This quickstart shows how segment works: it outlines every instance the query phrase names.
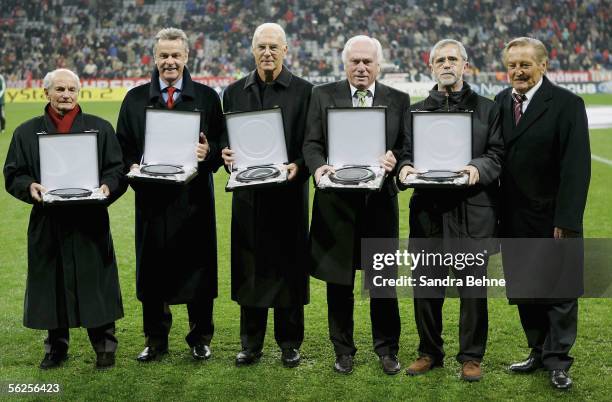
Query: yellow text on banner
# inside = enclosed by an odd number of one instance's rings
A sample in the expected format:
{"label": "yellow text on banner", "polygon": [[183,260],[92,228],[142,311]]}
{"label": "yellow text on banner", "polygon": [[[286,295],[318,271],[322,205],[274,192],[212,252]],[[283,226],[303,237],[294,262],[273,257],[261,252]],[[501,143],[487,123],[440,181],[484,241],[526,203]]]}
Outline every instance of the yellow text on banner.
{"label": "yellow text on banner", "polygon": [[[79,96],[79,101],[122,101],[128,90],[128,88],[90,88],[86,87],[80,89]],[[47,102],[43,88],[22,88],[24,89],[7,88],[5,95],[5,103]]]}

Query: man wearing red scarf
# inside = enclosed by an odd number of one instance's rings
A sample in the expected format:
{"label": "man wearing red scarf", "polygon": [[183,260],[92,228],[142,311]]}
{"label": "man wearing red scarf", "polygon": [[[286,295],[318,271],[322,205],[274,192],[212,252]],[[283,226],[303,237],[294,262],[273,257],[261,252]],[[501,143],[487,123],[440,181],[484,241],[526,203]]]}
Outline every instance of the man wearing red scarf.
{"label": "man wearing red scarf", "polygon": [[106,205],[76,205],[60,207],[42,207],[42,194],[47,190],[40,184],[41,178],[37,132],[66,133],[90,130],[97,131],[99,176],[101,188],[111,203],[126,191],[122,178],[122,159],[120,147],[110,123],[97,117],[83,113],[77,103],[80,86],[78,77],[71,70],[59,69],[47,74],[44,80],[45,94],[49,101],[43,115],[24,122],[14,131],[4,168],[6,190],[19,200],[33,204],[28,231],[28,271],[25,301],[24,326],[31,328],[48,330],[48,336],[45,342],[45,355],[40,365],[41,370],[58,367],[68,358],[69,328],[85,327],[97,356],[95,365],[99,370],[114,366],[117,343],[115,336],[115,321],[123,316],[123,311],[116,263]]}

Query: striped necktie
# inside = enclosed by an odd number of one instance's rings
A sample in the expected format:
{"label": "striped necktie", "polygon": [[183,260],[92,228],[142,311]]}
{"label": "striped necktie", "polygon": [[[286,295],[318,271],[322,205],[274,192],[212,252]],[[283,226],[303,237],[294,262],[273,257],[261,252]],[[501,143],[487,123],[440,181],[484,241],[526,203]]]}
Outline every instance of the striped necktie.
{"label": "striped necktie", "polygon": [[514,119],[515,125],[518,125],[521,118],[523,114],[522,109],[522,105],[525,100],[527,100],[527,97],[523,94],[513,93],[512,95],[513,101],[513,105]]}

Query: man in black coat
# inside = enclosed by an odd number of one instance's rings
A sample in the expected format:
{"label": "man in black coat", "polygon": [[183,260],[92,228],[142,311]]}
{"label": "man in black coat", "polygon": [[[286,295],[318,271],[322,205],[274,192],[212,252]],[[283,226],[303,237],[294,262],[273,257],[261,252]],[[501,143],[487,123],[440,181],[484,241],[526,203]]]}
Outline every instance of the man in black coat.
{"label": "man in black coat", "polygon": [[[468,65],[467,51],[460,42],[450,39],[443,39],[434,45],[430,53],[430,69],[437,83],[426,99],[411,106],[412,110],[425,111],[472,112],[472,159],[463,169],[469,176],[468,187],[453,189],[415,189],[410,202],[410,227],[411,249],[418,253],[423,248],[431,252],[444,251],[445,239],[483,239],[495,237],[497,230],[497,215],[499,180],[503,147],[498,109],[493,101],[476,94],[463,79],[463,74]],[[460,301],[459,350],[456,358],[462,364],[461,379],[477,382],[481,377],[481,362],[485,352],[488,328],[486,289],[459,287]],[[439,289],[439,296],[435,297],[436,290],[416,287],[414,291],[414,304],[415,318],[420,340],[417,360],[406,370],[409,375],[424,374],[432,368],[443,364],[444,353],[442,335],[442,309],[444,301],[444,289]],[[412,164],[412,149],[408,151],[407,159],[398,163],[400,189],[407,175],[416,172]],[[486,275],[486,262],[476,268],[453,269],[454,276],[465,280],[466,275],[481,277]],[[414,270],[413,277],[427,276],[434,272],[442,278],[448,275],[448,267],[423,266]],[[478,245],[468,240],[467,244],[453,245],[460,247],[467,246],[471,249]]]}
{"label": "man in black coat", "polygon": [[[507,287],[509,296],[517,290],[512,280],[521,277],[520,272],[537,272],[552,264],[549,276],[535,284],[543,290],[524,299],[510,300],[517,303],[521,321],[531,352],[527,360],[510,366],[511,372],[528,373],[542,367],[549,370],[552,387],[567,390],[572,384],[568,372],[573,360],[568,354],[576,338],[578,309],[576,296],[546,298],[545,287],[567,270],[576,274],[576,282],[582,282],[583,256],[581,251],[568,268],[568,259],[560,259],[557,265],[551,263],[549,258],[539,260],[543,248],[552,250],[555,243],[572,245],[577,240],[581,245],[583,232],[582,224],[590,177],[590,152],[588,126],[584,103],[581,98],[551,83],[545,76],[548,60],[547,50],[540,40],[523,37],[511,41],[504,47],[503,58],[512,87],[499,93],[495,99],[501,110],[505,154],[501,179],[502,199],[501,229],[503,238],[514,238],[502,243],[503,265],[508,281]],[[528,249],[513,247],[513,239],[532,238]],[[575,238],[560,243],[541,239]],[[551,255],[558,259],[559,253],[553,251]],[[524,257],[532,258],[530,263]]]}
{"label": "man in black coat", "polygon": [[219,97],[213,89],[193,81],[185,67],[188,57],[187,37],[183,31],[175,28],[167,28],[157,32],[154,49],[156,68],[149,83],[130,90],[123,101],[118,119],[117,132],[123,152],[125,169],[137,169],[143,155],[145,128],[145,107],[201,112],[201,140],[196,149],[198,160],[198,176],[186,185],[136,183],[132,185],[135,192],[136,220],[135,236],[136,250],[137,295],[142,304],[146,347],[138,357],[141,362],[155,360],[168,351],[168,334],[173,321],[168,304],[187,304],[190,329],[186,339],[194,359],[207,359],[211,356],[210,344],[213,334],[213,301],[217,294],[217,261],[213,173],[222,163],[218,142],[223,130],[223,119]]}
{"label": "man in black coat", "polygon": [[[294,75],[282,64],[287,51],[286,34],[279,24],[269,23],[258,26],[253,36],[252,50],[257,68],[247,76],[230,85],[223,94],[223,107],[225,112],[253,111],[281,106],[289,161],[287,166],[289,183],[285,186],[258,190],[241,190],[233,193],[232,214],[231,264],[232,274],[232,297],[241,307],[241,321],[240,332],[242,347],[236,358],[236,365],[247,365],[257,362],[262,355],[268,312],[268,308],[274,308],[274,328],[276,341],[282,351],[281,356],[282,363],[288,367],[296,367],[300,361],[299,349],[304,338],[304,304],[308,304],[308,275],[306,267],[308,228],[308,174],[302,154],[306,116],[312,85]],[[231,167],[234,152],[228,148],[224,148],[222,153],[226,166]]]}
{"label": "man in black coat", "polygon": [[[326,111],[327,107],[386,106],[386,154],[381,156],[381,165],[389,175],[385,180],[381,192],[369,193],[342,193],[315,191],[310,238],[310,253],[311,275],[327,282],[328,321],[330,336],[336,355],[335,370],[341,373],[351,373],[356,349],[353,337],[354,282],[355,272],[361,264],[360,239],[365,238],[398,238],[398,215],[397,188],[392,177],[397,159],[403,159],[402,154],[409,131],[409,96],[376,81],[382,59],[382,50],[378,40],[365,36],[357,36],[348,40],[343,50],[343,58],[347,79],[313,88],[308,114],[306,134],[303,151],[306,164],[318,183],[322,175],[332,172],[333,168],[327,164],[327,132]],[[401,370],[397,355],[399,349],[400,323],[397,297],[370,298],[370,312],[374,349],[378,355],[385,373],[396,374]]]}
{"label": "man in black coat", "polygon": [[24,325],[29,328],[49,330],[45,344],[45,356],[40,365],[41,370],[58,367],[66,360],[69,341],[69,328],[80,327],[87,328],[89,339],[97,355],[96,367],[102,369],[114,366],[117,341],[115,334],[115,321],[123,316],[123,310],[117,268],[106,205],[42,206],[42,193],[48,191],[41,184],[40,164],[37,133],[64,133],[97,130],[99,177],[102,191],[111,203],[123,194],[126,188],[122,180],[123,167],[120,148],[110,123],[95,116],[83,113],[77,103],[80,86],[79,79],[71,70],[59,69],[47,74],[43,81],[45,94],[49,101],[42,116],[34,118],[20,125],[14,132],[4,167],[6,190],[16,198],[32,205],[28,233],[28,270],[24,317]]}

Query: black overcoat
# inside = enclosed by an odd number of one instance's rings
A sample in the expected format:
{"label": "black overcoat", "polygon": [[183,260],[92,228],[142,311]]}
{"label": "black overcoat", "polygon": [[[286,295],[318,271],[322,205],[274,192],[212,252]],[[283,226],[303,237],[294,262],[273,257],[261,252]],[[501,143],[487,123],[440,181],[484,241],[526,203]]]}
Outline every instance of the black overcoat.
{"label": "black overcoat", "polygon": [[233,192],[231,245],[232,299],[245,306],[258,307],[286,307],[308,303],[308,276],[306,266],[308,230],[308,171],[304,163],[302,151],[306,119],[312,84],[291,74],[285,66],[273,84],[265,89],[264,104],[261,103],[260,90],[255,76],[256,71],[230,85],[223,94],[223,112],[253,111],[279,106],[282,110],[289,163],[295,163],[298,167],[298,176],[287,185],[257,190],[242,190]]}
{"label": "black overcoat", "polygon": [[[451,94],[447,98],[443,92],[439,92],[436,85],[426,99],[411,106],[412,111],[471,111],[473,127],[472,136],[472,158],[468,164],[476,167],[479,172],[479,181],[476,185],[465,188],[449,189],[415,189],[410,201],[410,238],[442,237],[454,238],[488,239],[485,244],[480,244],[488,249],[489,253],[498,251],[497,241],[491,240],[497,236],[499,191],[499,176],[501,172],[501,163],[503,156],[503,142],[501,130],[499,109],[494,102],[477,94],[464,82],[462,90]],[[412,164],[412,148],[407,150],[407,159],[399,162],[398,171],[407,164]],[[432,220],[442,221],[442,233],[436,233],[439,229],[437,225],[432,225]],[[401,189],[403,184],[398,183]]]}
{"label": "black overcoat", "polygon": [[[316,190],[314,200],[309,244],[310,250],[310,265],[311,275],[327,282],[348,285],[353,285],[354,270],[361,266],[361,238],[397,238],[399,233],[399,216],[397,196],[398,189],[394,181],[395,169],[385,180],[381,191],[365,193],[343,193]],[[303,151],[306,164],[313,175],[318,168],[327,163],[327,132],[326,109],[330,107],[352,107],[350,87],[347,79],[337,82],[314,87],[312,92],[307,121],[307,126]],[[394,153],[397,160],[403,160],[410,132],[409,95],[376,82],[373,102],[373,106],[386,106],[386,148]]]}
{"label": "black overcoat", "polygon": [[[173,305],[193,301],[198,297],[212,298],[217,296],[217,258],[214,191],[212,174],[221,164],[219,142],[223,129],[223,118],[218,94],[211,88],[193,81],[185,68],[183,75],[183,89],[174,105],[175,110],[190,111],[201,110],[201,130],[206,134],[210,149],[208,158],[198,165],[198,176],[186,185],[179,185],[148,183],[134,183],[136,216],[135,232],[137,289],[138,299],[142,301],[147,299],[162,300]],[[151,82],[130,90],[123,101],[117,122],[117,133],[123,152],[125,173],[133,163],[139,165],[143,152],[145,128],[145,107],[166,108],[159,86],[159,74],[155,69]]]}
{"label": "black overcoat", "polygon": [[[536,91],[518,125],[514,124],[511,88],[506,89],[498,94],[495,99],[501,110],[505,154],[501,179],[502,204],[501,213],[501,235],[507,238],[552,238],[554,226],[571,230],[582,236],[584,212],[590,178],[590,150],[587,117],[583,100],[569,91],[552,84],[544,75],[541,87]],[[516,250],[511,241],[506,248],[502,245],[504,269],[507,277],[517,279],[506,284],[509,296],[513,295],[515,285],[533,285],[533,270],[542,271],[543,267],[548,267],[548,273],[543,273],[545,281],[540,280],[537,285],[546,287],[554,282],[561,273],[565,280],[576,284],[575,289],[581,289],[583,268],[582,254],[565,250],[561,253],[549,247],[558,247],[552,242],[545,244],[534,240],[532,249]],[[540,295],[555,294],[552,289],[542,289]],[[563,258],[568,251],[573,258]],[[573,241],[573,245],[581,249],[581,245]],[[572,295],[578,297],[581,292]]]}
{"label": "black overcoat", "polygon": [[[28,229],[28,269],[24,310],[24,325],[29,328],[44,329],[75,327],[97,327],[124,317],[117,268],[106,205],[62,206],[44,207],[30,197],[29,184],[41,181],[37,132],[55,133],[56,128],[48,116],[44,115],[30,120],[17,127],[12,138],[4,168],[6,190],[19,200],[32,204]],[[109,202],[113,202],[125,192],[126,187],[121,179],[123,171],[120,148],[110,123],[95,116],[79,113],[74,121],[71,131],[98,130],[98,153],[100,184],[107,184],[111,194]],[[67,315],[58,314],[58,309],[65,307]]]}

